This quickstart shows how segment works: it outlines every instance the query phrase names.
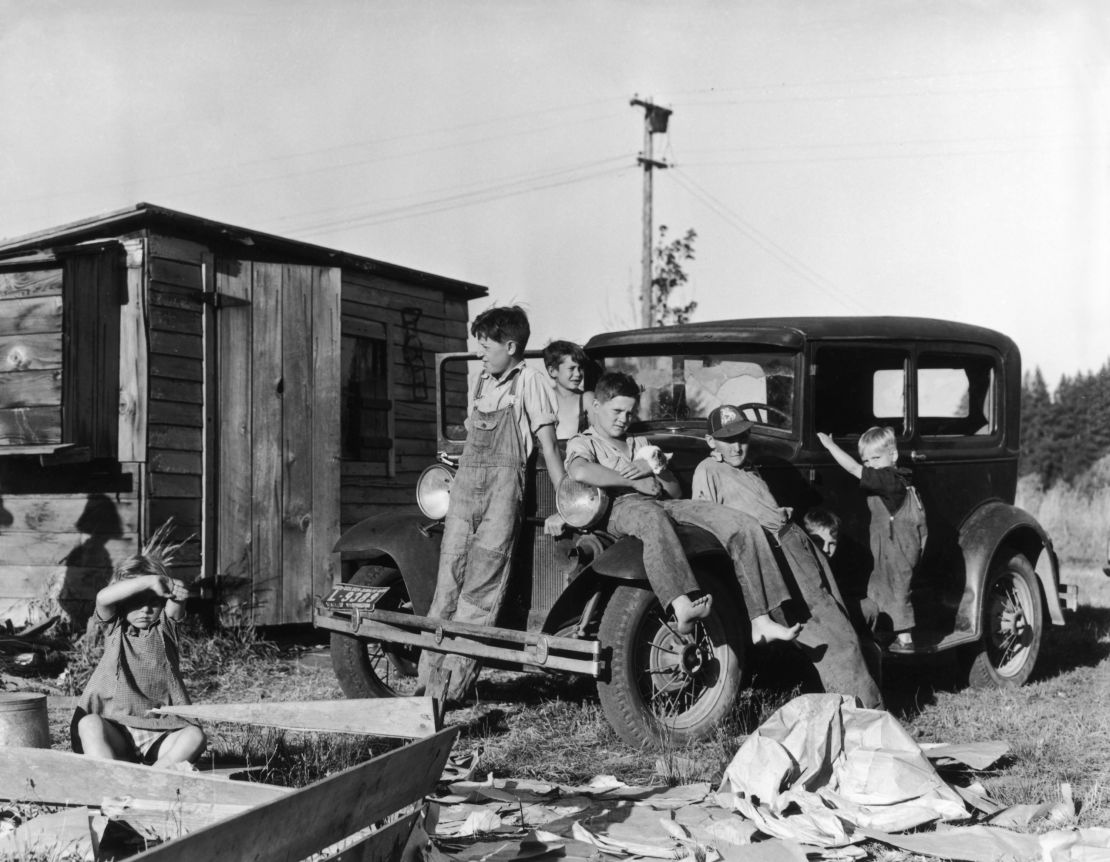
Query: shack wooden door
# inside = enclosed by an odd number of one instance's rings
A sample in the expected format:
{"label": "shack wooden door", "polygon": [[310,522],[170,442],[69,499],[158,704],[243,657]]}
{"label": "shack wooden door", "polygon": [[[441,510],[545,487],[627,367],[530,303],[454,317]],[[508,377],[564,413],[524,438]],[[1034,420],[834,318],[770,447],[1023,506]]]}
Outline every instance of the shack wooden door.
{"label": "shack wooden door", "polygon": [[332,551],[340,530],[340,269],[281,263],[219,259],[216,264],[216,343],[218,434],[216,557],[224,622],[244,621],[264,625],[311,622],[313,599],[330,589],[339,559]]}

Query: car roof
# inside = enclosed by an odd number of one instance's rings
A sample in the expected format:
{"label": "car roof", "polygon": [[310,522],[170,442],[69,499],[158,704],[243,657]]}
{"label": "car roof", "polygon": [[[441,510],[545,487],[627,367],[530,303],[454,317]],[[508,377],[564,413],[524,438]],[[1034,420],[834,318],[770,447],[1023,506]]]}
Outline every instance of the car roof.
{"label": "car roof", "polygon": [[1016,348],[1011,338],[994,330],[969,324],[930,318],[887,316],[770,317],[712,321],[599,334],[590,339],[585,346],[587,350],[603,352],[612,349],[653,344],[672,344],[680,342],[740,342],[786,348],[801,348],[808,340],[894,341],[946,341],[991,346],[1006,354]]}

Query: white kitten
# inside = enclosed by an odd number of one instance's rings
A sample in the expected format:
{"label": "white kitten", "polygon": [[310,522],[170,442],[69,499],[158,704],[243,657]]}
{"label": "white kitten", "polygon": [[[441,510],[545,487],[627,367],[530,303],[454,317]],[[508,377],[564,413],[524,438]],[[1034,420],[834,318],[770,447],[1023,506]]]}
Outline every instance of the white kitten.
{"label": "white kitten", "polygon": [[646,462],[650,467],[655,475],[657,475],[667,468],[668,464],[672,457],[672,453],[664,453],[659,446],[652,444],[648,444],[640,447],[635,453],[633,460],[641,460]]}

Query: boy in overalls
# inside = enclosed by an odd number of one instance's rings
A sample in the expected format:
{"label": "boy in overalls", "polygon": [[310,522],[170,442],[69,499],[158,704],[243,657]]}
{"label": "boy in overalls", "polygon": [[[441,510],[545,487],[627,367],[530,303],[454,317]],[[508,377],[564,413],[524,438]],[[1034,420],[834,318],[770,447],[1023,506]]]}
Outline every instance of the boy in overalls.
{"label": "boy in overalls", "polygon": [[[487,626],[494,623],[505,595],[513,551],[522,518],[526,463],[537,441],[552,483],[556,488],[565,474],[555,439],[556,408],[550,387],[542,372],[525,365],[523,356],[530,332],[527,316],[519,306],[491,308],[476,317],[471,327],[484,368],[470,397],[467,438],[451,488],[449,507],[445,520],[435,592],[427,616]],[[447,702],[462,700],[477,677],[480,665],[472,658],[424,650],[419,661],[419,684],[430,693],[445,673],[450,673],[449,686],[443,696]],[[553,535],[561,532],[564,523],[554,514],[544,528]]]}

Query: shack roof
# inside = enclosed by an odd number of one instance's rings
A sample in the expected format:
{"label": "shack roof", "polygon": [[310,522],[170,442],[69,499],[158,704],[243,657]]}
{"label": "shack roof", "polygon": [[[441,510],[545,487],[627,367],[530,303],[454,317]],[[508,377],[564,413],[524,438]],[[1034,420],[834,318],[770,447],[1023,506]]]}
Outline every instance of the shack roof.
{"label": "shack roof", "polygon": [[348,268],[438,289],[469,300],[486,296],[489,290],[484,286],[305,242],[215,221],[148,203],[138,203],[130,207],[10,239],[0,241],[0,260],[48,251],[54,247],[102,239],[111,234],[122,235],[148,229],[162,229],[173,235],[240,250],[244,256],[268,254],[299,262]]}

